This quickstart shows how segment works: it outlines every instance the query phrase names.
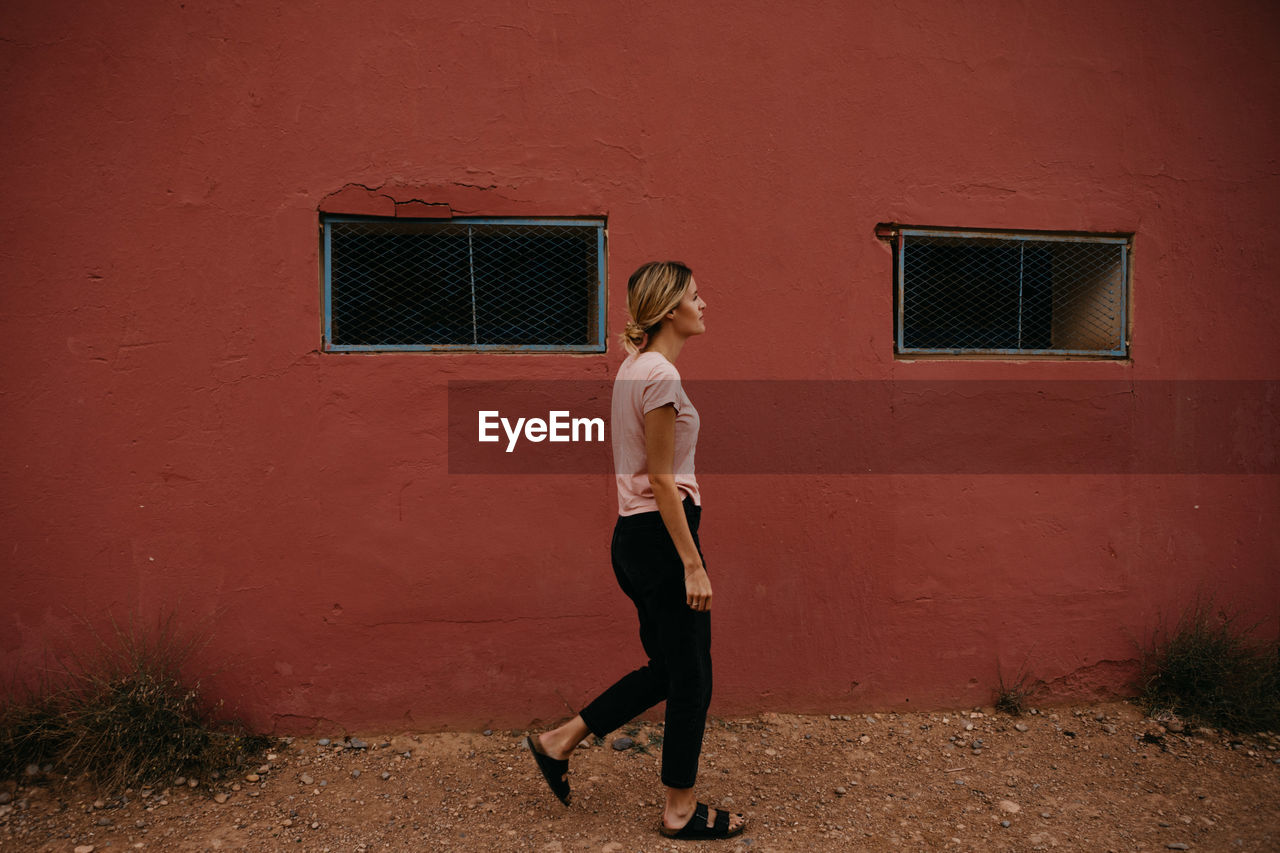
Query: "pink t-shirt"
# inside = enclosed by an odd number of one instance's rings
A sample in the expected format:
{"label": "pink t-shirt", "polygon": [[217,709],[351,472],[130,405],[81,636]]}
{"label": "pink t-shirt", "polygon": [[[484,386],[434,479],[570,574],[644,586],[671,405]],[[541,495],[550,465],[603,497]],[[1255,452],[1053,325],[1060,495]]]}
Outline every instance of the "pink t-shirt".
{"label": "pink t-shirt", "polygon": [[620,367],[613,388],[611,411],[611,433],[620,515],[627,516],[658,509],[648,478],[644,424],[644,414],[671,403],[677,411],[673,465],[675,480],[679,492],[692,498],[695,504],[700,505],[700,494],[694,471],[694,458],[700,423],[697,411],[683,390],[678,369],[658,352],[631,354]]}

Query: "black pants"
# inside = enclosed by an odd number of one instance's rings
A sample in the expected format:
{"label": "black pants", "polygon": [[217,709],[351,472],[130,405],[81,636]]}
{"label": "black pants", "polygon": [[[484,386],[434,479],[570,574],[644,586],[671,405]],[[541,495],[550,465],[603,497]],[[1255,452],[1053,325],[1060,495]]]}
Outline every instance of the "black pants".
{"label": "black pants", "polygon": [[[621,589],[633,600],[639,616],[641,641],[649,663],[625,676],[580,711],[582,717],[593,734],[603,737],[664,699],[667,703],[662,758],[662,784],[677,788],[694,787],[712,687],[710,612],[694,612],[687,605],[682,561],[658,511],[618,517],[611,546],[612,566]],[[701,553],[698,535],[700,508],[687,498],[682,504],[696,545]]]}

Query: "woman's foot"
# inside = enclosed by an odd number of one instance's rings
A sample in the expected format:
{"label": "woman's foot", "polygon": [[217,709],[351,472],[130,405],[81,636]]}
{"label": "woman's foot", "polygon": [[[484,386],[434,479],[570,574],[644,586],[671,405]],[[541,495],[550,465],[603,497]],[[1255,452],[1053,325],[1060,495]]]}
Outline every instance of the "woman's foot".
{"label": "woman's foot", "polygon": [[[674,833],[688,830],[692,836],[695,828],[692,824],[699,806],[692,788],[680,789],[668,787],[663,817],[664,834]],[[705,826],[696,826],[696,830],[701,837],[708,837],[715,832],[717,819],[723,810],[706,807]],[[742,831],[746,821],[742,814],[724,812],[727,816],[727,826],[723,837],[735,835]]]}
{"label": "woman's foot", "polygon": [[738,835],[745,829],[746,821],[744,816],[709,807],[702,803],[697,803],[690,817],[679,827],[673,826],[665,819],[660,833],[668,838],[691,840],[704,840],[728,838]]}
{"label": "woman's foot", "polygon": [[568,761],[549,756],[543,748],[538,734],[532,734],[525,739],[524,744],[531,754],[539,770],[553,793],[565,806],[569,806],[571,802],[571,791],[567,780],[568,770]]}
{"label": "woman's foot", "polygon": [[590,731],[580,715],[575,717],[558,727],[536,736],[540,746],[544,754],[558,760],[567,760],[579,743],[589,735]]}

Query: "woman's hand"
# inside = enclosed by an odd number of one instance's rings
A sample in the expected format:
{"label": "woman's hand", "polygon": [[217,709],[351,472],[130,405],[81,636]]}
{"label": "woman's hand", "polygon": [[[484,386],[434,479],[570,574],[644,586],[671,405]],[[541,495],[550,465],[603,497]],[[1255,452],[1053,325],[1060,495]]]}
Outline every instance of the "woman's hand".
{"label": "woman's hand", "polygon": [[711,585],[704,567],[699,566],[691,570],[686,570],[685,579],[687,605],[693,610],[699,612],[709,611],[711,607],[712,593]]}
{"label": "woman's hand", "polygon": [[690,530],[673,473],[673,463],[677,412],[672,404],[667,404],[645,414],[646,454],[649,480],[661,517],[684,566],[687,605],[696,612],[710,611],[712,594],[711,585],[695,541]]}

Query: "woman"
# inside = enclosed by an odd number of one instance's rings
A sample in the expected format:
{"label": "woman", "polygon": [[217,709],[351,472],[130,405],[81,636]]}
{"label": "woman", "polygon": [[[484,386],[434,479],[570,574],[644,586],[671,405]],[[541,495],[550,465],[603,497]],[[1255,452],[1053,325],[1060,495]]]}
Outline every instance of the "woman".
{"label": "woman", "polygon": [[710,610],[713,592],[703,562],[697,534],[701,509],[693,462],[699,427],[698,413],[682,389],[675,363],[688,339],[704,332],[704,304],[689,268],[680,262],[651,262],[639,268],[628,281],[629,320],[622,337],[629,355],[618,371],[612,398],[611,425],[619,509],[610,552],[617,582],[636,605],[647,664],[623,677],[564,725],[525,740],[550,788],[565,805],[569,805],[568,756],[589,733],[602,737],[659,702],[667,700],[661,775],[666,792],[661,833],[671,838],[694,839],[731,837],[744,831],[745,818],[698,803],[693,791],[712,686],[710,647]]}

